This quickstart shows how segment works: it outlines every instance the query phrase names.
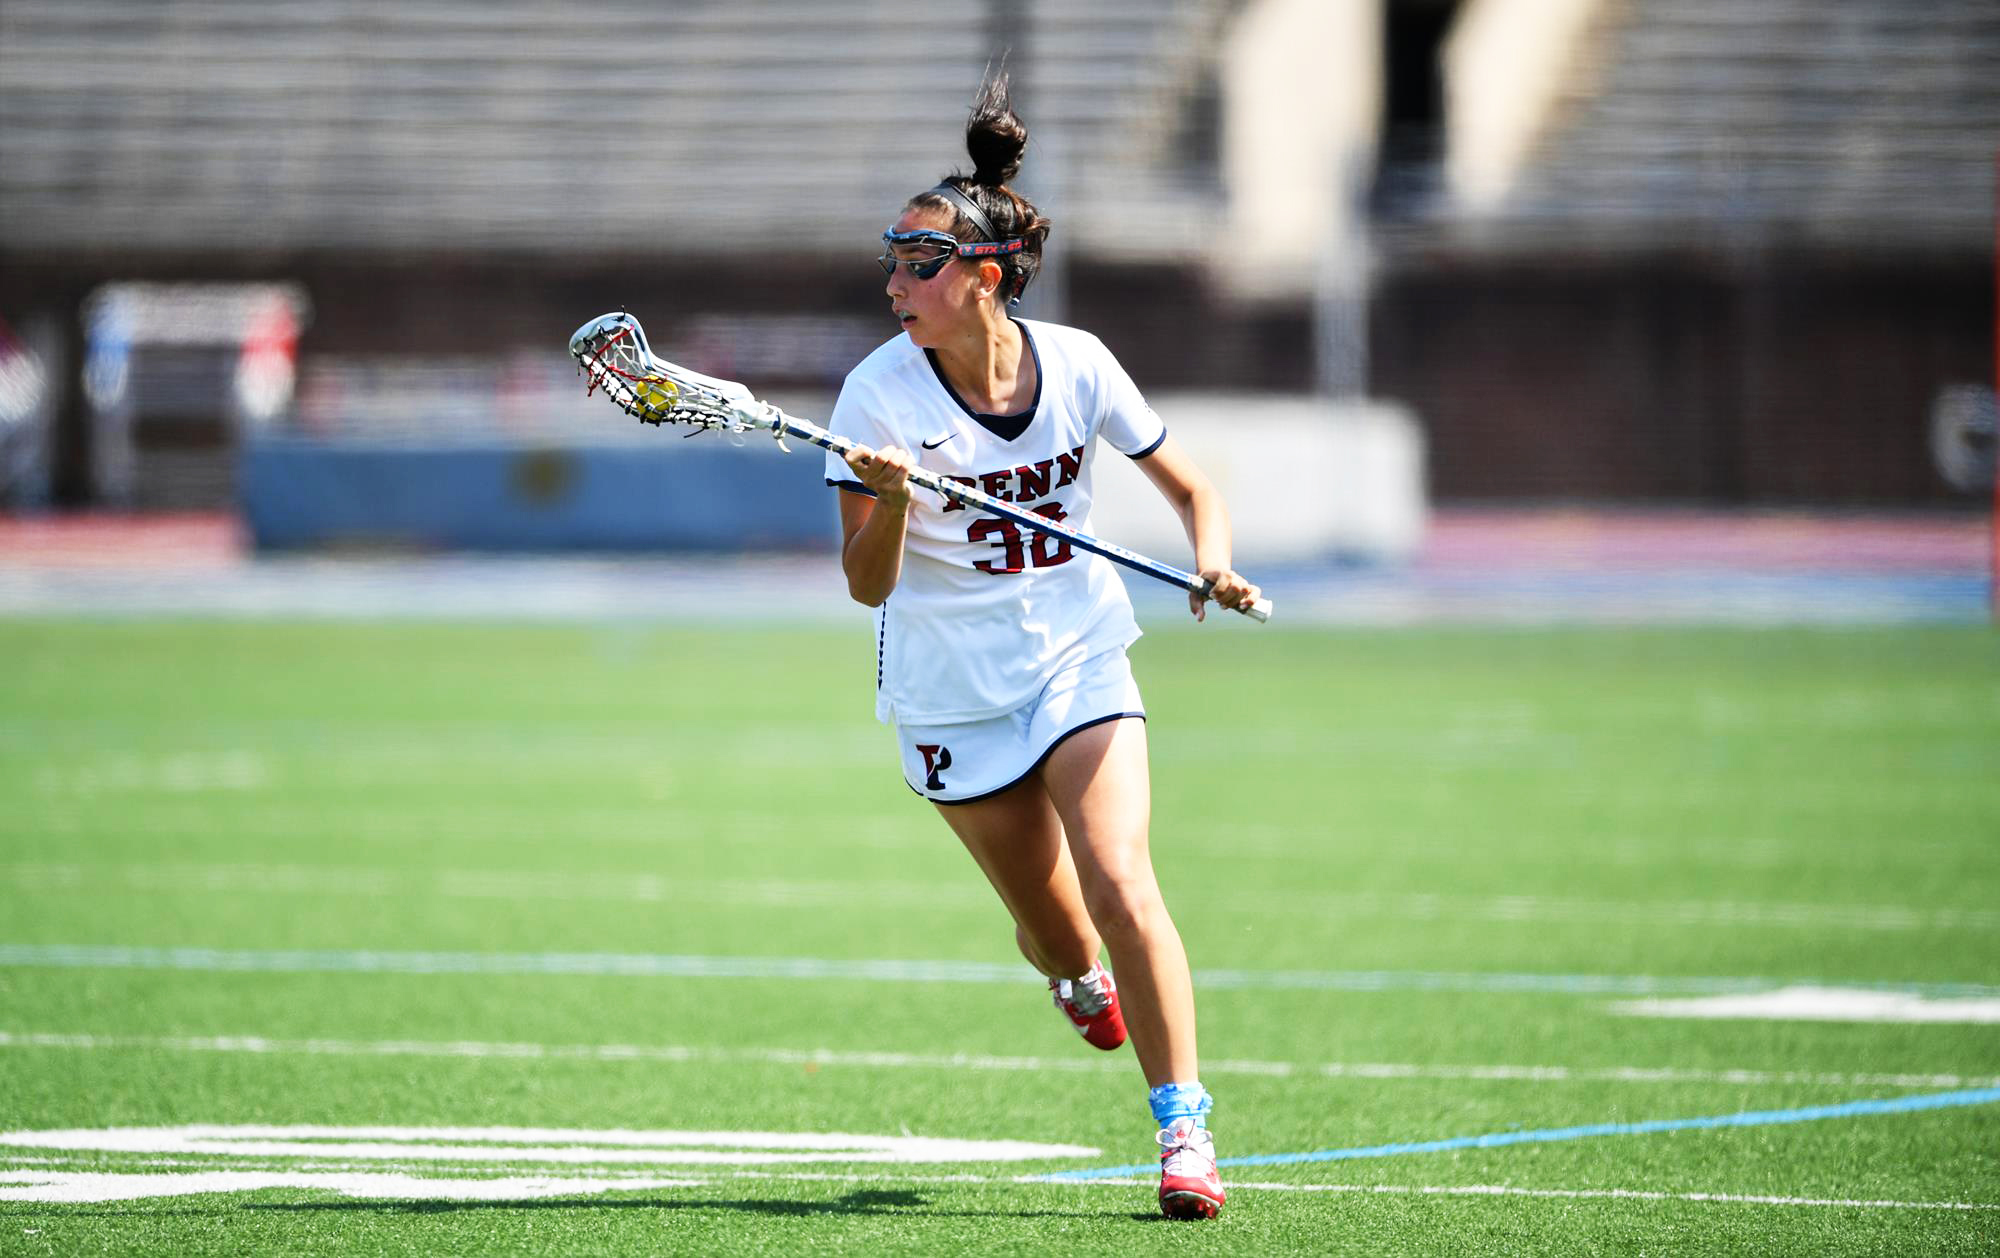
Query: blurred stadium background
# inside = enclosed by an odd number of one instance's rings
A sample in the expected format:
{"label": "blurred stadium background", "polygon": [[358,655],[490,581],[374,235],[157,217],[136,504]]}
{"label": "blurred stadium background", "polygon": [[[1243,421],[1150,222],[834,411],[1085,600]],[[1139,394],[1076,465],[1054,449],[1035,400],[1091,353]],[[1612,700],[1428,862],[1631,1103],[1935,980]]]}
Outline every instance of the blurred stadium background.
{"label": "blurred stadium background", "polygon": [[[1052,260],[1025,312],[1097,330],[1233,495],[1242,556],[1300,614],[1380,620],[1445,617],[1983,620],[1992,562],[1996,137],[2000,137],[2000,10],[1987,0],[1106,0],[940,0],[913,10],[866,0],[557,4],[8,0],[0,26],[0,610],[103,608],[629,610],[665,564],[697,562],[795,612],[800,581],[826,581],[834,515],[813,456],[660,439],[583,396],[562,349],[569,330],[603,309],[631,308],[669,355],[823,416],[846,369],[890,332],[871,258],[882,223],[961,155],[960,122],[982,68],[1004,57],[1035,138],[1022,185],[1058,222]],[[1174,526],[1131,477],[1112,486],[1097,523],[1105,534],[1177,554]]]}
{"label": "blurred stadium background", "polygon": [[[904,784],[868,705],[872,641],[840,578],[819,454],[645,430],[582,390],[564,343],[586,318],[626,307],[665,354],[823,418],[850,365],[894,332],[873,258],[900,203],[962,160],[962,118],[981,71],[1004,56],[1035,138],[1022,181],[1058,225],[1026,313],[1098,332],[1231,497],[1241,566],[1277,600],[1276,621],[1153,633],[1134,652],[1152,713],[1154,857],[1194,963],[1227,1153],[1251,1174],[1202,1248],[1218,1252],[1976,1254],[2000,1252],[2000,655],[1993,651],[1996,143],[2000,143],[2000,4],[1992,0],[601,0],[588,6],[509,0],[0,0],[0,1211],[5,1253],[1127,1253],[1150,1186],[1024,1183],[997,1161],[969,1179],[845,1158],[798,1172],[702,1165],[717,1134],[887,1133],[1077,1141],[1115,1164],[1153,1153],[1128,1060],[1086,1058],[1016,957],[1004,913]],[[706,1132],[679,1187],[614,1180],[610,1210],[541,1156],[481,1164],[559,1194],[530,1211],[481,1171],[346,1203],[292,1177],[239,1204],[148,1196],[212,1191],[211,1170],[339,1176],[392,1164],[43,1141],[116,1124],[332,1124],[435,1133],[473,1128]],[[1100,459],[1099,532],[1173,561],[1186,543],[1125,459]],[[1190,623],[1174,590],[1132,581],[1147,629]]]}

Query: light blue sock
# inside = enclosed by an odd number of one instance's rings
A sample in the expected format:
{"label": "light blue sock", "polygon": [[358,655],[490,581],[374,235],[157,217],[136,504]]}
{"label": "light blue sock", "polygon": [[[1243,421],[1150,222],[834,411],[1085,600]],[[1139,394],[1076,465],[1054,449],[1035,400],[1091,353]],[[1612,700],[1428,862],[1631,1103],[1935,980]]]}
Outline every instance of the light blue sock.
{"label": "light blue sock", "polygon": [[1206,1116],[1212,1108],[1212,1098],[1200,1082],[1164,1084],[1150,1089],[1148,1096],[1150,1108],[1159,1127],[1165,1129],[1177,1118],[1192,1117],[1198,1127],[1206,1128]]}

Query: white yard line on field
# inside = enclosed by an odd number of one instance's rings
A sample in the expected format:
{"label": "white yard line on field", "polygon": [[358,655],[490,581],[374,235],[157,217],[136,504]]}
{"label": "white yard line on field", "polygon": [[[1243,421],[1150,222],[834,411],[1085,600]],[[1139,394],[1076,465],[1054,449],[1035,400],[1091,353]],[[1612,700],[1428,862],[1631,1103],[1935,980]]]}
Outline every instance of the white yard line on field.
{"label": "white yard line on field", "polygon": [[198,1124],[172,1126],[0,1131],[0,1147],[137,1156],[166,1155],[336,1160],[373,1166],[386,1162],[471,1163],[499,1170],[521,1166],[553,1167],[700,1165],[709,1166],[803,1163],[835,1164],[1040,1162],[1099,1157],[1103,1151],[1088,1146],[1007,1140],[975,1140],[913,1135],[888,1136],[831,1132],[591,1129],[495,1126],[448,1127]]}
{"label": "white yard line on field", "polygon": [[1798,985],[1773,991],[1684,999],[1660,999],[1613,1003],[1611,1012],[1632,1016],[1705,1020],[1738,1019],[1839,1022],[2000,1024],[2000,999],[1926,999],[1905,993],[1883,992],[1834,987]]}
{"label": "white yard line on field", "polygon": [[[1048,1057],[779,1048],[732,1048],[678,1045],[579,1044],[467,1041],[291,1039],[256,1036],[166,1036],[0,1031],[0,1048],[206,1052],[282,1055],[399,1056],[623,1062],[696,1062],[900,1070],[974,1070],[1031,1073],[1127,1073],[1130,1064],[1113,1057]],[[2000,1086],[2000,1076],[1972,1076],[1944,1073],[1857,1073],[1661,1067],[1337,1062],[1326,1063],[1217,1059],[1204,1064],[1204,1073],[1347,1079],[1605,1083],[1687,1085],[1951,1088]]]}
{"label": "white yard line on field", "polygon": [[110,887],[160,894],[409,896],[529,901],[586,900],[638,903],[723,903],[806,908],[880,905],[985,904],[991,896],[979,886],[876,879],[843,880],[706,879],[654,874],[578,874],[550,871],[439,870],[411,871],[367,867],[210,863],[181,863],[92,866],[52,863],[20,863],[5,868],[12,882],[31,891],[97,891]]}
{"label": "white yard line on field", "polygon": [[[71,863],[21,862],[2,867],[14,884],[34,891],[97,890],[110,885],[145,892],[178,894],[414,896],[535,901],[588,900],[643,903],[716,902],[808,909],[873,904],[966,906],[984,904],[991,897],[982,887],[960,881],[704,879],[641,873],[580,874],[531,870],[401,870],[379,867],[183,862],[86,865]],[[1293,910],[1337,917],[1363,916],[1422,922],[1632,924],[1703,929],[1727,927],[1896,932],[1927,930],[2000,931],[2000,910],[1920,906],[1747,901],[1615,901],[1520,895],[1476,897],[1426,894],[1273,892],[1206,903],[1210,906],[1263,914]]]}
{"label": "white yard line on field", "polygon": [[[594,1168],[590,1175],[496,1176],[493,1167],[375,1162],[366,1164],[373,1174],[358,1174],[355,1164],[228,1162],[226,1172],[218,1162],[149,1161],[146,1171],[0,1171],[0,1183],[11,1187],[0,1199],[51,1200],[106,1200],[285,1187],[322,1189],[393,1200],[465,1198],[496,1200],[545,1198],[616,1192],[701,1189],[741,1180],[877,1185],[937,1185],[1053,1189],[1151,1189],[1155,1181],[1137,1178],[1052,1181],[1035,1176],[764,1171],[707,1172],[699,1177],[658,1178],[644,1172]],[[1231,1191],[1245,1192],[1487,1198],[1506,1197],[1559,1200],[1631,1200],[1716,1205],[1956,1212],[2000,1212],[2000,1202],[1876,1199],[1665,1190],[1533,1188],[1510,1185],[1319,1184],[1224,1179]],[[477,1179],[440,1180],[440,1173],[484,1173]],[[33,1160],[0,1157],[0,1165]]]}
{"label": "white yard line on field", "polygon": [[[1460,1185],[1330,1184],[1248,1181],[1225,1177],[1223,1181],[1230,1190],[1308,1193],[1580,1199],[1621,1199],[1799,1207],[1829,1207],[1859,1209],[1900,1209],[1972,1212],[2000,1210],[2000,1202],[1922,1201],[1631,1189],[1587,1189],[1531,1188],[1508,1185]],[[786,1171],[732,1171],[716,1177],[724,1179],[913,1184],[936,1183],[1131,1186],[1154,1187],[1156,1180],[1135,1178],[1056,1181],[1033,1175],[1004,1178],[984,1178],[964,1175],[922,1176],[895,1174]]]}
{"label": "white yard line on field", "polygon": [[[1638,1200],[1801,1207],[1825,1207],[1859,1209],[1898,1209],[1952,1211],[2000,1211],[2000,1202],[1920,1201],[1619,1189],[1541,1189],[1504,1185],[1341,1185],[1223,1180],[1231,1190],[1379,1195],[1398,1195]],[[1134,1178],[1093,1182],[1151,1186],[1154,1181]]]}
{"label": "white yard line on field", "polygon": [[[459,1179],[398,1172],[388,1164],[372,1164],[371,1172],[316,1172],[301,1167],[252,1171],[233,1164],[231,1169],[168,1173],[31,1170],[0,1173],[0,1200],[43,1202],[96,1202],[283,1188],[301,1188],[383,1200],[530,1200],[620,1192],[704,1189],[733,1180],[846,1184],[940,1184],[1048,1188],[1152,1188],[1152,1180],[1077,1180],[1050,1182],[1029,1176],[905,1176],[901,1174],[813,1174],[809,1172],[738,1172],[710,1178],[660,1178],[608,1171],[582,1176],[555,1174]],[[1235,1192],[1337,1192],[1359,1196],[1463,1196],[1467,1198],[1541,1198],[1545,1200],[1641,1200],[1645,1202],[1688,1202],[1705,1206],[1771,1206],[1841,1210],[1941,1210],[1948,1213],[2000,1211],[2000,1202],[1928,1202],[1823,1196],[1774,1196],[1744,1192],[1667,1192],[1645,1188],[1521,1188],[1512,1184],[1293,1184],[1223,1180]]]}
{"label": "white yard line on field", "polygon": [[[523,953],[368,949],[249,949],[0,943],[0,967],[159,970],[205,973],[290,973],[652,978],[681,978],[1038,985],[1044,980],[1023,962],[590,952]],[[1787,986],[1831,984],[1817,978],[1470,971],[1233,969],[1203,968],[1192,974],[1196,987],[1220,990],[1463,993],[1528,996],[1637,997],[1717,995],[1772,991]],[[1971,983],[1841,981],[1850,990],[1894,992],[1948,999],[2000,999],[2000,986]]]}
{"label": "white yard line on field", "polygon": [[[1470,921],[1496,923],[1634,924],[1695,928],[1736,927],[1798,928],[1892,932],[1947,929],[1982,931],[2000,930],[2000,910],[1883,905],[1745,901],[1636,901],[1592,900],[1526,895],[1487,897],[1412,894],[1408,895],[1357,894],[1318,896],[1304,896],[1328,913],[1385,916],[1414,921]],[[1281,894],[1275,898],[1279,908],[1299,902]]]}

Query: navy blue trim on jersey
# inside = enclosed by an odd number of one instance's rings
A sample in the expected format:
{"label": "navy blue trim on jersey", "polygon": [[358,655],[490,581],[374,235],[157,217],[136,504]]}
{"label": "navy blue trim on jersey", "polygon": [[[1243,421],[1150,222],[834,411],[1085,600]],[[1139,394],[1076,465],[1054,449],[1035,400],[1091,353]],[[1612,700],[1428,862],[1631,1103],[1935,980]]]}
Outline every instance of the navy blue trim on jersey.
{"label": "navy blue trim on jersey", "polygon": [[934,351],[928,348],[924,350],[927,361],[941,386],[966,415],[1004,441],[1016,441],[1031,425],[1039,409],[1045,377],[1038,348],[1026,325],[1017,320],[1010,319],[1021,331],[1036,366],[1035,396],[1028,407],[1011,415],[998,415],[979,412],[970,407],[947,380]]}
{"label": "navy blue trim on jersey", "polygon": [[1157,451],[1167,438],[1167,431],[1164,426],[1158,438],[1144,449],[1128,456],[1132,460],[1136,461],[1147,457]]}
{"label": "navy blue trim on jersey", "polygon": [[830,487],[834,487],[873,499],[878,496],[875,492],[857,481],[836,480],[828,477],[825,483]]}
{"label": "navy blue trim on jersey", "polygon": [[1037,771],[1063,742],[1075,735],[1095,726],[1113,721],[1130,718],[1146,720],[1146,715],[1143,711],[1114,713],[1089,720],[1066,731],[1053,740],[1032,765],[1020,776],[1003,786],[981,794],[961,799],[938,799],[926,796],[913,785],[910,790],[937,805],[950,806],[975,803],[992,798],[1012,789]]}

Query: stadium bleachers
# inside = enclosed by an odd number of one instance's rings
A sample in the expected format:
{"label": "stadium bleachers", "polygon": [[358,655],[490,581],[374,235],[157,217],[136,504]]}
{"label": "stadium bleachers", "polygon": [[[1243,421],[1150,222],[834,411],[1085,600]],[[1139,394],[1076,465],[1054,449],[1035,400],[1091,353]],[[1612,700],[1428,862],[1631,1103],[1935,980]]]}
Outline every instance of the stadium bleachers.
{"label": "stadium bleachers", "polygon": [[1117,1],[1087,8],[1035,0],[1018,30],[996,28],[993,4],[940,0],[916,10],[867,0],[592,4],[588,9],[512,0],[474,6],[433,0],[388,8],[357,3],[134,3],[109,0],[12,0],[0,10],[0,216],[9,246],[50,249],[438,248],[630,251],[694,255],[819,250],[876,230],[885,211],[963,155],[958,133],[971,90],[995,46],[1022,45],[1014,64],[1045,167],[1028,172],[1074,212],[1077,231],[1108,235],[1123,205],[1168,211],[1203,194],[1174,156],[1180,101],[1199,80],[1225,0]]}
{"label": "stadium bleachers", "polygon": [[[874,228],[884,209],[955,161],[967,93],[996,48],[1009,48],[1036,144],[1023,184],[1063,218],[1068,245],[1121,256],[1194,256],[1219,220],[1216,59],[1238,6],[1229,0],[1114,0],[1092,5],[939,0],[919,12],[870,0],[594,4],[587,11],[518,0],[474,6],[432,0],[406,5],[14,0],[0,9],[0,213],[9,246],[46,249],[435,248],[624,251],[688,256],[830,249]],[[1522,228],[1645,234],[1674,223],[1864,244],[1879,236],[1950,245],[1992,237],[1993,138],[2000,128],[2000,7],[1984,0],[1899,4],[1870,0],[1655,0],[1606,6],[1590,49],[1497,219]]]}
{"label": "stadium bleachers", "polygon": [[1565,233],[1585,224],[1598,239],[1649,238],[1664,229],[1695,227],[1743,244],[1795,239],[1848,248],[1883,244],[1979,248],[1994,238],[1995,137],[2000,137],[2000,7],[1989,0],[1936,0],[1914,5],[1868,0],[1784,0],[1748,5],[1731,0],[1649,0],[1612,6],[1542,141],[1498,218],[1533,236],[1538,228]]}

